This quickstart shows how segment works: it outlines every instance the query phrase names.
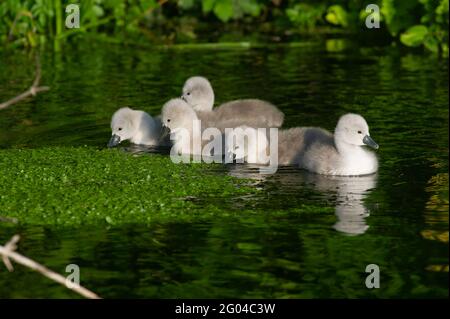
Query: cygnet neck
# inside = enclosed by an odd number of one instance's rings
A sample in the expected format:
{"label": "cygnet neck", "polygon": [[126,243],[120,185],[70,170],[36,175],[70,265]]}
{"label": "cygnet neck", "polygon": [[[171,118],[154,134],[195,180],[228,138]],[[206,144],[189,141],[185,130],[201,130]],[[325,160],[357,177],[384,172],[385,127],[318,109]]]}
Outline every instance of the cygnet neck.
{"label": "cygnet neck", "polygon": [[358,145],[350,144],[345,142],[337,136],[335,134],[334,141],[335,145],[338,152],[341,156],[345,156],[354,154],[363,151],[363,149]]}
{"label": "cygnet neck", "polygon": [[201,102],[195,105],[195,107],[194,107],[197,112],[208,112],[212,111],[214,104],[214,100],[211,102]]}
{"label": "cygnet neck", "polygon": [[135,119],[133,136],[130,142],[137,144],[147,144],[153,142],[155,135],[155,131],[156,129],[154,120],[148,114],[144,112],[137,111],[134,115]]}

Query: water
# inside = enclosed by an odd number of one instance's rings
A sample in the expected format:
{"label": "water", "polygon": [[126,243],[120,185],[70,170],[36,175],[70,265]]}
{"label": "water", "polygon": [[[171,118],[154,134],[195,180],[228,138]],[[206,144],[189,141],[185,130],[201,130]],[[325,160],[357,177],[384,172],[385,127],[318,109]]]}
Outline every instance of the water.
{"label": "water", "polygon": [[[279,106],[286,114],[285,128],[300,125],[319,126],[332,130],[339,116],[347,112],[358,112],[368,120],[372,137],[379,143],[380,170],[377,175],[355,178],[319,176],[290,167],[280,169],[274,176],[260,176],[256,167],[231,165],[218,169],[216,173],[251,179],[254,186],[264,190],[253,196],[216,200],[213,193],[196,199],[198,205],[209,201],[223,211],[224,217],[189,223],[175,221],[143,225],[71,228],[16,225],[0,221],[0,242],[5,242],[15,233],[22,234],[20,252],[61,273],[67,264],[74,263],[80,265],[82,283],[104,297],[139,298],[212,297],[339,298],[448,297],[448,62],[420,52],[403,51],[394,47],[363,47],[349,41],[329,40],[303,44],[295,48],[277,46],[261,49],[149,50],[92,44],[72,48],[60,54],[42,53],[43,77],[42,84],[51,86],[51,90],[0,113],[0,148],[38,148],[43,146],[62,145],[105,147],[110,134],[109,125],[110,115],[120,106],[128,105],[156,115],[165,101],[180,94],[182,84],[188,76],[200,74],[210,78],[216,91],[217,103],[236,98],[257,97],[268,100]],[[79,297],[66,289],[18,265],[14,274],[0,270],[0,297]],[[16,51],[13,55],[0,53],[0,101],[5,100],[28,87],[34,70],[32,55]],[[367,264],[378,264],[381,271],[381,288],[369,290],[365,285]],[[238,216],[241,207],[254,209],[257,214]],[[316,206],[329,208],[318,212]]]}

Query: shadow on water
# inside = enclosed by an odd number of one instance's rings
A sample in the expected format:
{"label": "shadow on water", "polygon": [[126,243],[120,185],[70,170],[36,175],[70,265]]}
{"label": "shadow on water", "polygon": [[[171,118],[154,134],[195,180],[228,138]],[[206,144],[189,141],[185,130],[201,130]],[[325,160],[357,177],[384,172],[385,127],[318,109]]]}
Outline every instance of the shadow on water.
{"label": "shadow on water", "polygon": [[170,147],[160,146],[150,146],[140,145],[128,144],[130,145],[120,147],[120,149],[126,152],[130,153],[134,155],[155,154],[169,155],[170,153]]}

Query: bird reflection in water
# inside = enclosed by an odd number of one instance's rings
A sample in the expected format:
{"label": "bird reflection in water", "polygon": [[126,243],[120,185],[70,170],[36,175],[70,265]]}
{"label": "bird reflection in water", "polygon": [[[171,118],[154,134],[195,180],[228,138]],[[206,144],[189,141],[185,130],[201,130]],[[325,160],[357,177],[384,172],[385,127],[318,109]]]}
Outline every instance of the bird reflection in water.
{"label": "bird reflection in water", "polygon": [[228,174],[235,177],[251,179],[261,187],[266,182],[276,183],[280,192],[288,192],[293,195],[295,191],[301,188],[308,188],[320,194],[319,199],[335,203],[335,212],[337,220],[333,227],[335,230],[348,235],[360,235],[365,233],[369,227],[366,222],[366,218],[370,215],[370,210],[364,201],[367,197],[376,186],[377,174],[361,176],[329,176],[310,173],[293,167],[280,167],[275,175],[260,174],[257,165],[230,165]]}

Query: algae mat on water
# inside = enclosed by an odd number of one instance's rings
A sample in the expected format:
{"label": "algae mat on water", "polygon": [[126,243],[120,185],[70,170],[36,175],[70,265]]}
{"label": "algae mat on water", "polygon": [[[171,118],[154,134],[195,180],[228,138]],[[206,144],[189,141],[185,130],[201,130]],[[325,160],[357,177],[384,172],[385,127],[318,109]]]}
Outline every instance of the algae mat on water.
{"label": "algae mat on water", "polygon": [[111,150],[100,150],[89,147],[59,147],[51,148],[21,150],[17,149],[0,150],[0,216],[17,218],[20,224],[42,224],[61,225],[141,223],[169,220],[189,220],[195,218],[210,217],[215,214],[226,213],[206,199],[200,205],[195,199],[211,196],[220,201],[224,199],[254,193],[256,190],[246,184],[245,180],[236,179],[221,173],[213,172],[218,164],[173,164],[169,157],[157,154],[135,156],[117,149]]}

